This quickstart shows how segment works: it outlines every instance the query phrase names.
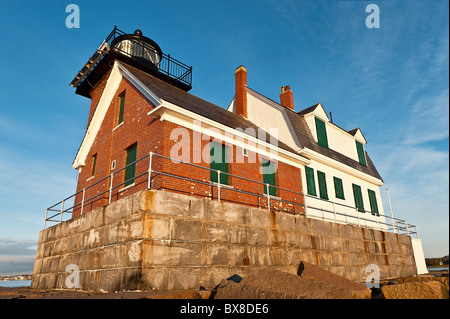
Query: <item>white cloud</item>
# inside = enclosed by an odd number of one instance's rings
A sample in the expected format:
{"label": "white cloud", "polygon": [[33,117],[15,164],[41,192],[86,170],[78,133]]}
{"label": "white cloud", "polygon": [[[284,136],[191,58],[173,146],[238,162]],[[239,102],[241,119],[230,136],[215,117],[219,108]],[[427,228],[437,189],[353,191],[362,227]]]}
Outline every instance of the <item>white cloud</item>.
{"label": "white cloud", "polygon": [[431,98],[423,97],[416,102],[411,108],[411,112],[409,116],[408,126],[405,133],[405,143],[410,144],[418,144],[441,140],[449,137],[449,91],[447,87],[439,96]]}
{"label": "white cloud", "polygon": [[7,275],[28,274],[32,273],[37,249],[35,241],[25,240],[16,240],[5,238],[0,238],[0,275]]}

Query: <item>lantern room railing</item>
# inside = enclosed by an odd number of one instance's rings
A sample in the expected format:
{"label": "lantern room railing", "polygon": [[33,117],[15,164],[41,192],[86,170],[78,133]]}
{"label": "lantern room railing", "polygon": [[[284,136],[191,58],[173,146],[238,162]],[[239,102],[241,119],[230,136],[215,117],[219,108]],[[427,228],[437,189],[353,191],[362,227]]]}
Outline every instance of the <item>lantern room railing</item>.
{"label": "lantern room railing", "polygon": [[[103,42],[69,85],[76,87],[87,77],[92,70],[105,56],[111,52],[122,55],[130,59],[134,62],[145,67],[156,70],[160,74],[166,76],[169,81],[178,82],[182,84],[188,91],[192,86],[192,67],[181,62],[167,54],[160,52],[144,41],[138,41],[130,35],[127,40],[132,51],[120,46],[112,47],[113,41],[119,37],[128,35],[115,26],[113,30]],[[151,59],[158,56],[157,60]]]}

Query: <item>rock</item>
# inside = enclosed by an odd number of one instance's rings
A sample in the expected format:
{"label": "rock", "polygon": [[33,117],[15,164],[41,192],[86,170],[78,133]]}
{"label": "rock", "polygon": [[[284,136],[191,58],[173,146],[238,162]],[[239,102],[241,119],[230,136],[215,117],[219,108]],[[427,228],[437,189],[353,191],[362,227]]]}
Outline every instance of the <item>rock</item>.
{"label": "rock", "polygon": [[217,288],[214,299],[351,299],[362,296],[355,295],[353,290],[342,288],[324,281],[288,273],[266,267],[262,267],[246,276],[238,283],[232,280],[225,280],[221,282]]}
{"label": "rock", "polygon": [[381,287],[383,294],[386,299],[449,299],[449,293],[448,288],[443,283],[436,281],[429,280],[431,281],[415,281],[392,285],[383,286]]}
{"label": "rock", "polygon": [[320,267],[304,261],[302,261],[299,266],[297,273],[299,276],[317,280],[325,282],[331,284],[340,288],[348,290],[352,292],[352,297],[355,299],[371,299],[371,290],[363,284],[357,283],[348,279],[330,272]]}
{"label": "rock", "polygon": [[437,281],[442,283],[447,286],[447,290],[448,289],[449,283],[449,278],[447,277],[438,277],[427,275],[421,275],[423,276],[405,277],[401,277],[397,279],[397,283],[415,282],[420,281]]}

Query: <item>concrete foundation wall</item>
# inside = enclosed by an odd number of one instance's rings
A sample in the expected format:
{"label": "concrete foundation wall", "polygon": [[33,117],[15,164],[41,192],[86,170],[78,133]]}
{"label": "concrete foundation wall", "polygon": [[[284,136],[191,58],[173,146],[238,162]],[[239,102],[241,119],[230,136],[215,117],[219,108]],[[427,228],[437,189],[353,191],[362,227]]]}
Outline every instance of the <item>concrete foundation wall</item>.
{"label": "concrete foundation wall", "polygon": [[417,274],[410,236],[401,235],[307,218],[303,216],[271,211],[167,192],[144,190],[78,217],[44,230],[40,233],[32,283],[33,288],[67,288],[67,281],[72,274],[66,271],[68,265],[75,265],[79,271],[79,288],[84,290],[109,291],[132,290],[164,290],[197,289],[201,286],[212,288],[222,280],[234,274],[244,275],[259,266],[269,266],[295,274],[301,260],[315,264],[354,281],[364,281],[368,275],[364,271],[369,264],[378,264],[381,278],[408,276]]}

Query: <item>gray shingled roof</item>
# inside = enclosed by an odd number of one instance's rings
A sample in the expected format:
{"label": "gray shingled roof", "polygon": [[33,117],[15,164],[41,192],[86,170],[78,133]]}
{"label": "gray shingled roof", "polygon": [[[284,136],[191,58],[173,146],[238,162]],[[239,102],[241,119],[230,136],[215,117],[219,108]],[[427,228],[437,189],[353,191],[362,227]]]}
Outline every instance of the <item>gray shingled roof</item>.
{"label": "gray shingled roof", "polygon": [[[354,160],[334,150],[320,146],[314,139],[303,115],[310,112],[303,112],[296,113],[286,108],[286,112],[290,120],[296,134],[303,148],[304,147],[310,149],[328,157],[346,165],[376,178],[383,180],[382,179],[371,160],[369,156],[366,151],[367,167]],[[312,108],[316,108],[314,106],[304,110],[305,111]]]}
{"label": "gray shingled roof", "polygon": [[[239,128],[245,129],[252,128],[257,132],[259,127],[244,117],[236,114],[171,85],[148,74],[138,69],[121,62],[123,66],[160,98],[195,113],[234,129]],[[336,151],[320,146],[315,141],[302,114],[306,114],[316,108],[317,104],[298,113],[286,108],[286,111],[301,145],[355,169],[381,180],[382,179],[366,152],[367,163],[367,167],[354,160]],[[279,147],[297,155],[296,151],[281,141],[277,141]],[[270,136],[266,133],[266,142],[270,142]]]}
{"label": "gray shingled roof", "polygon": [[[155,94],[162,99],[195,113],[234,129],[240,128],[244,130],[248,128],[253,128],[257,133],[259,127],[244,117],[231,112],[225,109],[200,98],[187,92],[175,87],[144,72],[138,69],[121,62],[122,65]],[[278,140],[278,147],[298,155],[293,148]],[[266,142],[270,143],[270,135],[266,132]]]}

